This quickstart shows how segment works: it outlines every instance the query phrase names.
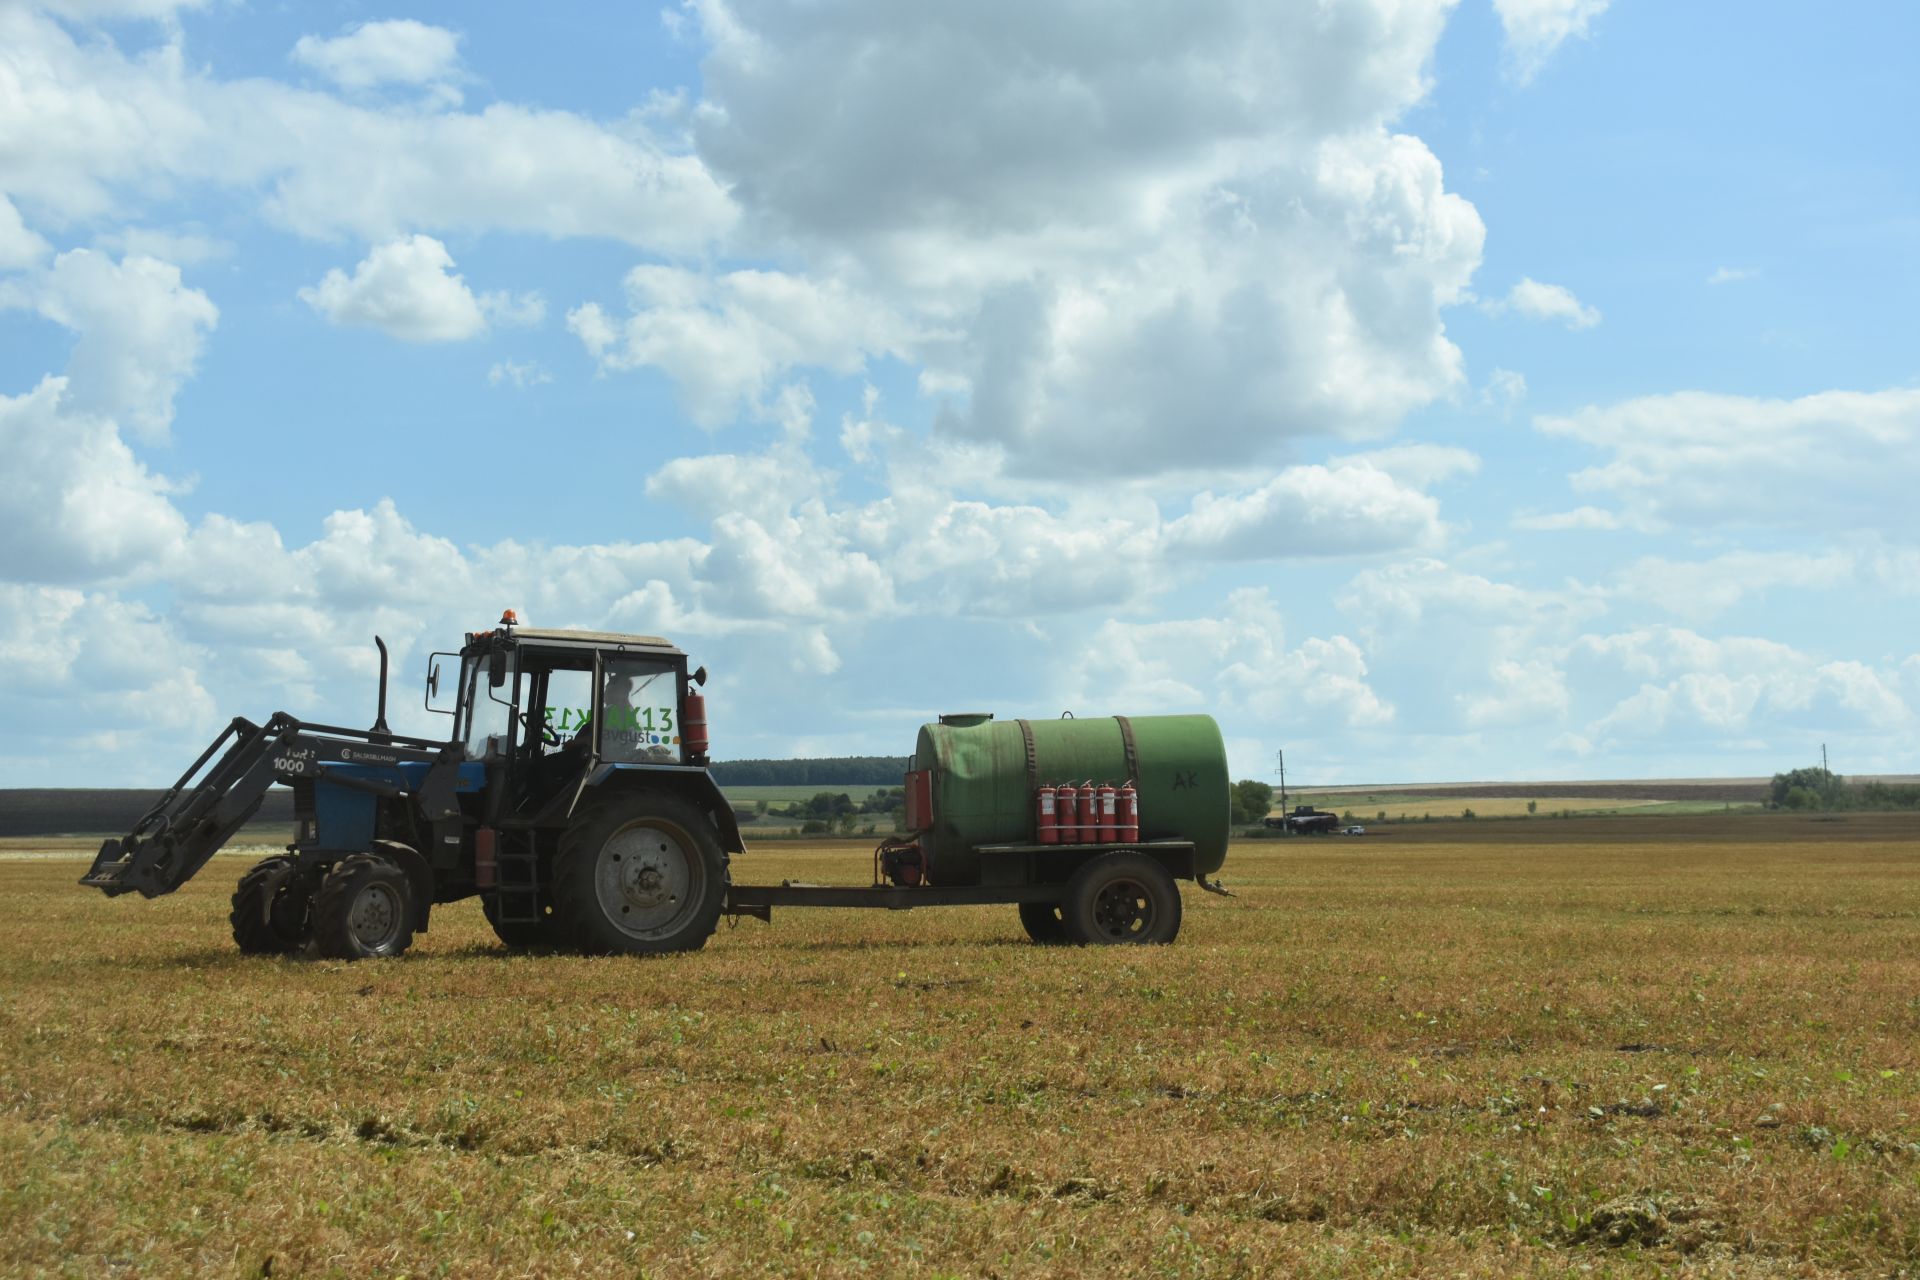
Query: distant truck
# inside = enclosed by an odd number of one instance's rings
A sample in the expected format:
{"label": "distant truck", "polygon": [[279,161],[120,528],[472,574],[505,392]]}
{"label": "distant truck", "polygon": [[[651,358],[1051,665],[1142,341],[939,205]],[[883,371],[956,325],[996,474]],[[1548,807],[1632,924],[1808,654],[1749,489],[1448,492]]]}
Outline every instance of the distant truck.
{"label": "distant truck", "polygon": [[1291,813],[1275,816],[1269,816],[1263,819],[1263,825],[1270,829],[1283,830],[1296,835],[1331,835],[1340,829],[1340,816],[1335,813],[1319,810],[1309,805],[1299,805]]}

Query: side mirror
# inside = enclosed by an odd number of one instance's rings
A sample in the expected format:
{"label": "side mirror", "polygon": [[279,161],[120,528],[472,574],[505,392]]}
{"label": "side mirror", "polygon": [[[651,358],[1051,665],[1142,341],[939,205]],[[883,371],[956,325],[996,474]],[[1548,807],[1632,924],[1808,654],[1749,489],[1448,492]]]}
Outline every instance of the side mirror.
{"label": "side mirror", "polygon": [[703,687],[709,677],[706,669],[703,664],[692,673],[691,678],[696,685]]}
{"label": "side mirror", "polygon": [[435,704],[441,693],[441,658],[455,656],[450,654],[435,652],[429,656],[429,665],[425,683],[425,696],[423,700],[425,711],[452,716],[456,714],[456,707],[443,707]]}
{"label": "side mirror", "polygon": [[488,681],[490,689],[498,689],[505,684],[507,675],[507,654],[505,650],[497,649],[490,653],[488,661]]}

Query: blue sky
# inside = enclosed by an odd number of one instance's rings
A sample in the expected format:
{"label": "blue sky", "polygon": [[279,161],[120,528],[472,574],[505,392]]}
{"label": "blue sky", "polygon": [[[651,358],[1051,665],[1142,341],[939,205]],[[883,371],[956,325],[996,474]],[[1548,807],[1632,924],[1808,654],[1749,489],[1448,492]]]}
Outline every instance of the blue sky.
{"label": "blue sky", "polygon": [[1293,776],[1321,782],[1750,775],[1831,757],[1843,773],[1912,772],[1919,744],[1920,396],[1909,302],[1920,290],[1911,5],[1682,7],[1613,0],[1357,0],[1339,5],[975,5],[935,15],[876,0],[804,7],[707,0],[664,8],[300,5],[69,0],[0,7],[0,521],[0,786],[164,783],[229,716],[369,720],[375,631],[395,647],[397,728],[433,730],[413,708],[423,657],[513,606],[532,622],[667,633],[706,665],[719,756],[907,752],[917,723],[941,711],[1216,714],[1241,774],[1265,775],[1284,746]]}

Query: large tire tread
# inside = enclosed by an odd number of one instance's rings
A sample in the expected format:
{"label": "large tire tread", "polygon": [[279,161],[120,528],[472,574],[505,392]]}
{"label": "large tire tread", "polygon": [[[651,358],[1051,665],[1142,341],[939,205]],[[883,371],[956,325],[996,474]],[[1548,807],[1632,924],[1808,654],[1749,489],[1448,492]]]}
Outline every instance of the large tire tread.
{"label": "large tire tread", "polygon": [[[304,895],[305,890],[286,873],[294,872],[295,860],[285,855],[272,855],[255,864],[241,878],[231,900],[229,921],[235,942],[242,953],[253,955],[291,955],[304,945],[308,916],[306,903],[295,900],[294,895]],[[275,899],[270,914],[267,898],[270,893]]]}
{"label": "large tire tread", "polygon": [[[315,896],[312,915],[315,950],[325,958],[350,960],[401,955],[411,944],[414,932],[414,906],[411,886],[404,871],[391,860],[374,854],[351,854],[332,865]],[[363,888],[377,879],[397,888],[400,916],[397,934],[392,944],[378,952],[369,951],[353,933],[348,920],[354,901]]]}
{"label": "large tire tread", "polygon": [[[1097,857],[1083,865],[1070,879],[1061,906],[1062,920],[1069,940],[1079,945],[1164,945],[1173,942],[1181,926],[1182,904],[1177,884],[1163,865],[1147,855],[1133,852],[1114,852]],[[1147,903],[1141,929],[1119,937],[1101,925],[1099,904],[1103,890],[1133,885]]]}
{"label": "large tire tread", "polygon": [[[730,880],[729,861],[711,821],[698,807],[678,797],[658,792],[628,792],[597,800],[577,814],[560,837],[552,881],[555,920],[562,943],[590,955],[631,954],[660,954],[701,949],[716,928]],[[600,850],[615,833],[631,823],[651,819],[677,828],[705,861],[707,899],[672,937],[657,939],[635,938],[611,923],[600,906],[595,888],[595,871]]]}
{"label": "large tire tread", "polygon": [[542,895],[550,899],[543,904],[544,918],[536,922],[504,921],[498,918],[497,898],[493,893],[482,894],[483,914],[501,943],[512,950],[551,950],[564,948],[569,937],[550,900],[551,895]]}
{"label": "large tire tread", "polygon": [[1063,945],[1069,941],[1067,929],[1059,903],[1055,902],[1017,904],[1019,919],[1029,937],[1035,945],[1052,946]]}

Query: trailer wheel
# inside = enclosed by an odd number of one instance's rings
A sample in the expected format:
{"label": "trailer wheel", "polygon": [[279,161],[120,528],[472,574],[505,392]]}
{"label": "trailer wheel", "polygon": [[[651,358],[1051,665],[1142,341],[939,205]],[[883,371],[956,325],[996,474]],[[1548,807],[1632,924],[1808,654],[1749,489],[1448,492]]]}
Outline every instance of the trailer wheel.
{"label": "trailer wheel", "polygon": [[1182,902],[1175,881],[1163,865],[1144,854],[1117,851],[1094,859],[1083,865],[1069,881],[1061,906],[1062,922],[1069,940],[1085,944],[1164,944],[1173,942],[1181,924]]}
{"label": "trailer wheel", "polygon": [[510,949],[537,949],[556,948],[564,945],[566,938],[549,896],[542,893],[541,919],[535,922],[501,920],[497,894],[488,893],[482,896],[483,913],[499,940]]}
{"label": "trailer wheel", "polygon": [[231,900],[230,924],[235,942],[244,954],[292,954],[306,941],[313,896],[310,884],[299,872],[294,859],[280,854],[260,860],[241,877]]}
{"label": "trailer wheel", "polygon": [[1060,945],[1069,941],[1060,903],[1018,903],[1018,911],[1020,922],[1033,942],[1040,945]]}
{"label": "trailer wheel", "polygon": [[392,861],[374,854],[354,854],[337,861],[327,874],[314,898],[313,914],[315,947],[321,956],[349,960],[400,955],[409,947],[413,939],[415,915],[411,887],[403,870]]}
{"label": "trailer wheel", "polygon": [[675,796],[654,792],[639,792],[611,797],[581,812],[561,837],[553,884],[556,917],[566,940],[591,954],[653,954],[700,949],[716,927],[727,886],[727,859],[712,823],[699,808]]}

